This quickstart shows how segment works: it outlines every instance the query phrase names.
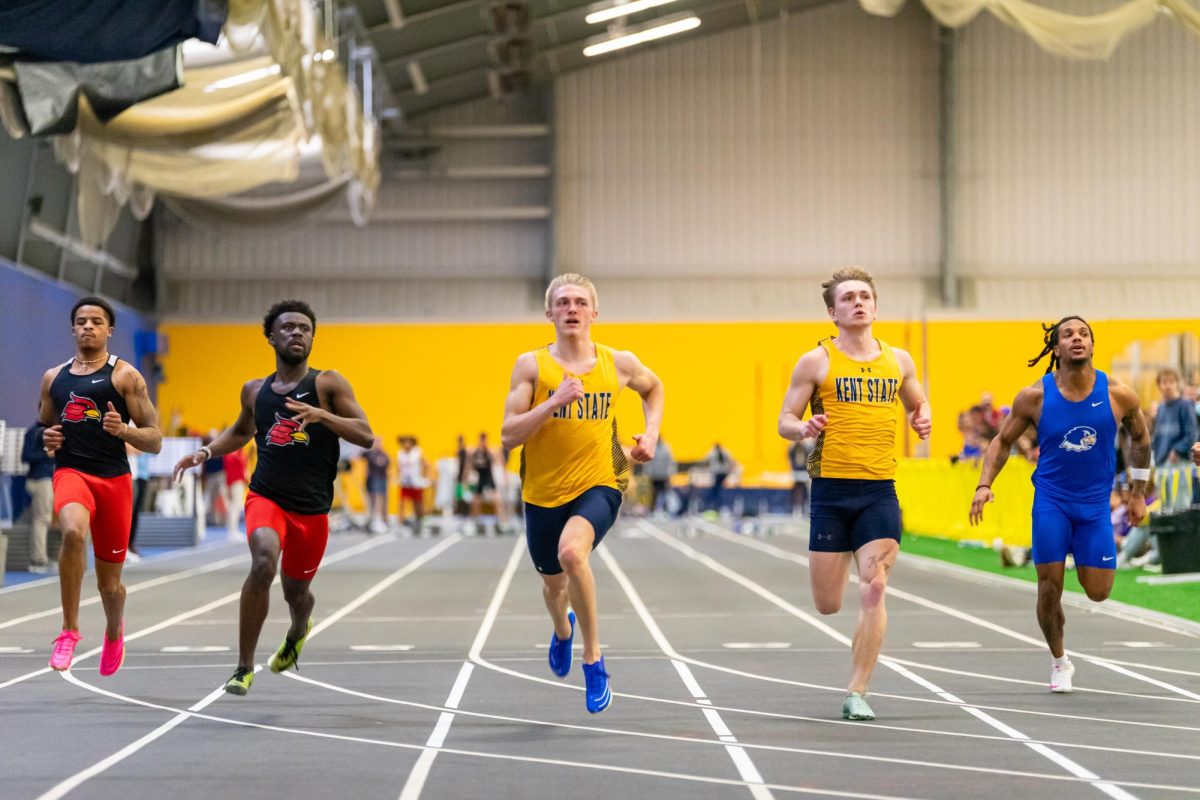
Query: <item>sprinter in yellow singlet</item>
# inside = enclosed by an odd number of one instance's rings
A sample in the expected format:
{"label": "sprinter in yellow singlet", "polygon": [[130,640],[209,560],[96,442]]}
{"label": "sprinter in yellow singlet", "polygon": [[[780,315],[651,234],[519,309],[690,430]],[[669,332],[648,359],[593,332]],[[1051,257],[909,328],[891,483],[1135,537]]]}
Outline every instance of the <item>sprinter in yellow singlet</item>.
{"label": "sprinter in yellow singlet", "polygon": [[[502,428],[502,443],[507,450],[523,444],[522,471],[527,541],[531,557],[543,581],[543,597],[554,627],[548,654],[551,671],[563,678],[569,673],[574,625],[577,620],[583,637],[583,668],[587,711],[597,713],[608,707],[612,696],[600,646],[594,579],[587,559],[615,521],[630,471],[629,459],[643,464],[654,456],[663,414],[664,396],[661,380],[628,351],[620,351],[592,342],[589,329],[598,312],[597,292],[590,280],[578,274],[563,274],[551,281],[545,296],[545,314],[555,327],[555,342],[520,356],[515,365]],[[614,401],[626,385],[642,397],[645,422],[644,433],[633,436],[636,444],[627,456],[617,436]]]}
{"label": "sprinter in yellow singlet", "polygon": [[[871,275],[865,269],[852,267],[837,269],[822,285],[825,304],[838,333],[803,355],[795,367],[779,418],[778,433],[791,442],[816,436],[817,443],[807,462],[812,481],[809,546],[811,587],[816,608],[822,615],[839,612],[853,554],[859,573],[860,616],[853,640],[853,670],[843,708],[844,719],[869,720],[875,716],[864,697],[887,629],[884,596],[889,573],[898,556],[901,531],[900,511],[894,485],[897,403],[902,403],[914,431],[924,440],[931,431],[930,409],[910,355],[873,337],[872,326],[876,316],[876,293]],[[813,416],[801,419],[809,406]]]}

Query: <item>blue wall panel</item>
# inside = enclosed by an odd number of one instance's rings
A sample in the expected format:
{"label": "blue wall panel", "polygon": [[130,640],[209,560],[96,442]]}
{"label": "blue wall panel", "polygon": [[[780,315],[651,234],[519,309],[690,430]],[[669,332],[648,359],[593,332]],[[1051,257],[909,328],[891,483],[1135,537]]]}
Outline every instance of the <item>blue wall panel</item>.
{"label": "blue wall panel", "polygon": [[[76,301],[87,294],[81,289],[66,286],[0,258],[0,417],[13,425],[26,426],[35,420],[41,375],[51,366],[66,362],[74,353],[74,345],[70,330],[70,310]],[[155,325],[151,320],[120,304],[112,303],[117,316],[110,352],[127,359],[146,374],[147,370],[136,361],[134,338],[139,331],[155,331]],[[151,391],[154,397],[153,375],[146,375]]]}

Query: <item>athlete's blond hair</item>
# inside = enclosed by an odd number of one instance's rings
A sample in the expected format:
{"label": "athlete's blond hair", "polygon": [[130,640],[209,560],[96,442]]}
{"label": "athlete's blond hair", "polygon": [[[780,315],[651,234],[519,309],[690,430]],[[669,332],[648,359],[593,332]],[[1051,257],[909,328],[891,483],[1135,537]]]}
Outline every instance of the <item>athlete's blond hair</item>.
{"label": "athlete's blond hair", "polygon": [[545,310],[549,312],[554,293],[564,286],[577,286],[588,291],[591,298],[593,309],[598,308],[598,295],[595,287],[591,280],[582,275],[574,273],[566,273],[555,277],[548,286],[545,296]]}
{"label": "athlete's blond hair", "polygon": [[871,274],[861,267],[851,266],[836,269],[830,278],[821,284],[823,291],[823,298],[827,308],[833,308],[835,304],[834,298],[837,287],[840,283],[848,281],[861,281],[867,283],[870,287],[873,297],[877,302],[878,296]]}

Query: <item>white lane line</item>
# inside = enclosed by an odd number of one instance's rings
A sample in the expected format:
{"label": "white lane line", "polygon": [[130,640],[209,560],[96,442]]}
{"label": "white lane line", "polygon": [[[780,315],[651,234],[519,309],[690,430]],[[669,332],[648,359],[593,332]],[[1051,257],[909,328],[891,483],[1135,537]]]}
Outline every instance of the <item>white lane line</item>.
{"label": "white lane line", "polygon": [[982,647],[981,643],[973,641],[914,641],[911,646],[921,649],[977,649]]}
{"label": "white lane line", "polygon": [[[1200,623],[1172,615],[1112,600],[1098,603],[1089,600],[1082,593],[1065,591],[1063,595],[1063,603],[1093,613],[1112,617],[1161,631],[1166,631],[1192,639],[1200,639]],[[924,571],[953,576],[976,585],[983,583],[1024,592],[1028,594],[1036,594],[1037,587],[1035,582],[970,568],[932,558],[911,553],[905,553],[905,565]]]}
{"label": "white lane line", "polygon": [[[482,759],[514,762],[677,780],[691,783],[724,786],[747,786],[738,780],[664,771],[583,762],[447,748],[438,752]],[[88,684],[81,684],[90,691],[141,706],[185,714],[198,719],[258,730],[395,749],[428,751],[425,746],[405,743],[264,724],[200,713],[186,712],[110,692]],[[781,791],[865,800],[914,800],[908,797],[823,789],[812,787],[782,784],[767,784],[766,788]],[[1054,780],[1070,781],[1075,779],[1064,776],[1052,776]],[[1023,774],[992,770],[998,774],[1021,776]],[[1153,787],[1170,789],[1175,787]]]}
{"label": "white lane line", "polygon": [[[230,557],[202,566],[163,576],[129,586],[125,589],[128,595],[147,589],[153,588],[221,569],[239,562],[248,560],[248,553],[234,557]],[[50,609],[32,613],[0,623],[0,629],[8,628],[31,621],[62,614],[61,605]],[[80,602],[80,608],[100,604],[100,596],[96,595]]]}
{"label": "white lane line", "polygon": [[160,652],[167,653],[210,653],[227,652],[231,651],[231,646],[213,645],[207,645],[203,646],[165,646],[160,648]]}
{"label": "white lane line", "polygon": [[[240,590],[201,607],[178,615],[148,628],[125,635],[126,643],[134,641],[170,626],[207,612],[240,598]],[[395,540],[395,534],[388,534],[375,539],[369,540],[329,556],[322,561],[324,565],[332,564]],[[53,672],[48,666],[0,683],[0,690],[32,678]],[[73,664],[100,653],[103,647],[97,647],[75,656]]]}
{"label": "white lane line", "polygon": [[[969,671],[889,656],[881,656],[881,660],[886,660],[896,664],[964,677],[976,678],[994,682],[1033,686],[1044,690],[1046,686],[1046,682]],[[1075,691],[1079,694],[1088,694],[1114,696],[1171,703],[1195,704],[1197,702],[1184,697],[1179,697],[1127,692],[1084,687],[1077,687]],[[1145,682],[1154,682],[1149,677]],[[1108,666],[1106,663],[1098,666]]]}
{"label": "white lane line", "polygon": [[[224,693],[223,685],[212,692],[200,701],[189,708],[187,712],[181,711],[174,717],[147,734],[113,754],[68,778],[40,796],[37,800],[58,800],[88,780],[100,774],[164,735],[212,703]],[[91,688],[68,671],[63,673],[64,679],[82,688]],[[256,671],[262,670],[260,666]]]}
{"label": "white lane line", "polygon": [[[654,538],[761,596],[784,610],[795,607],[761,585],[688,546],[677,542],[655,526],[643,520],[641,524],[644,530]],[[1049,752],[1054,754],[1051,760],[1080,777],[1095,781],[1092,785],[1109,796],[1123,800],[1136,800],[1135,796],[1089,772],[1083,767],[1065,756],[1042,745],[1033,745],[1028,742],[1029,737],[978,709],[971,715],[1007,735],[1018,733],[1027,746],[1046,757]],[[956,699],[935,684],[886,659],[880,659],[880,663],[953,703]],[[812,615],[802,612],[796,616],[807,621]],[[838,640],[850,644],[843,635],[834,631]],[[818,628],[826,632],[829,627],[822,622]],[[957,707],[964,708],[969,705],[963,703]]]}
{"label": "white lane line", "polygon": [[[661,777],[675,778],[722,785],[746,785],[732,780],[679,775],[672,773],[654,773],[640,770],[589,764],[532,759],[515,756],[509,757],[488,753],[446,749],[445,752],[483,758],[506,758],[510,760],[557,764],[582,768],[646,775],[657,774]],[[198,718],[235,725],[350,741],[370,742],[386,746],[413,749],[425,749],[418,745],[407,745],[388,742],[377,742],[356,737],[335,736],[310,731],[298,730],[261,725],[204,714],[192,713]],[[527,720],[466,712],[458,712],[482,718],[490,718],[530,725],[549,725],[560,727],[683,741],[693,741],[699,744],[715,744],[709,740],[699,739],[688,740],[681,737],[670,737],[662,735],[565,725],[537,720]],[[443,710],[438,707],[374,696],[326,684],[298,676],[294,676],[299,680],[332,690],[381,701],[438,711]],[[114,693],[76,680],[74,682],[95,693],[144,707],[159,709],[173,713],[184,713],[177,709]],[[945,764],[865,757],[869,760],[901,764],[909,764],[967,771],[1023,776],[1025,773],[1013,773],[1003,770],[993,770]],[[720,708],[731,713],[746,713],[782,719],[791,719],[829,724],[852,724],[839,721],[730,708]],[[784,791],[794,791],[846,797],[880,797],[872,795],[827,791],[795,786],[769,784],[766,788]],[[863,757],[846,754],[759,745],[745,745],[768,750],[843,758],[858,759]],[[1065,776],[1028,773],[1028,777],[1052,780],[1074,780]],[[941,731],[926,731],[906,728],[905,731],[930,734],[964,736]],[[1142,754],[1152,757],[1187,758],[1172,754],[1147,752]],[[1145,788],[1179,790],[1183,787],[1144,784]],[[1006,741],[1000,738],[978,735],[965,735],[970,738]],[[875,729],[901,729],[895,726],[877,725]],[[660,701],[681,705],[691,705],[682,701]],[[1119,747],[1118,752],[1139,753]],[[1107,749],[1084,745],[1088,749]],[[641,698],[647,700],[656,700],[656,698]],[[512,673],[518,676],[522,673]]]}
{"label": "white lane line", "polygon": [[393,644],[391,645],[352,645],[349,649],[356,652],[402,652],[414,650],[414,645],[402,644]]}
{"label": "white lane line", "polygon": [[[687,666],[684,659],[673,647],[645,605],[636,589],[608,549],[604,548],[596,551],[621,587],[643,624],[663,653],[674,659],[674,665],[685,685],[696,699],[707,697]],[[701,709],[712,730],[726,745],[726,750],[743,781],[752,786],[751,793],[756,800],[767,800],[772,797],[770,791],[761,786],[764,782],[761,774],[743,748],[734,744],[738,742],[715,708],[707,707]]]}
{"label": "white lane line", "polygon": [[[43,795],[39,800],[55,800],[155,741],[196,713],[202,710],[224,694],[223,684],[185,712],[181,711],[175,717],[139,739],[89,767],[74,774]],[[335,563],[379,546],[388,541],[383,537],[339,552],[323,563]],[[204,613],[220,605],[241,597],[240,591],[180,615],[184,618]],[[149,635],[174,623],[177,619],[173,618],[126,637],[126,641]],[[67,681],[81,687],[91,689],[90,685],[80,680],[68,670],[60,674]],[[422,554],[396,572],[409,574],[412,563],[428,555],[435,547]],[[394,573],[380,583],[389,585],[396,581]],[[439,552],[455,542],[448,539],[441,543]],[[377,593],[378,584],[363,594],[373,596]],[[360,604],[361,595],[347,605],[356,607]],[[86,653],[84,657],[100,652],[100,647]],[[336,613],[330,617],[340,619],[346,613]],[[309,634],[310,638],[318,632],[316,625]],[[259,665],[254,672],[262,670]]]}
{"label": "white lane line", "polygon": [[[462,540],[459,534],[451,534],[436,545],[420,554],[403,567],[397,570],[355,599],[313,626],[307,637],[310,640],[387,589],[397,582],[421,567],[450,547]],[[339,560],[358,554],[344,551],[338,554]],[[371,539],[362,544],[376,544]],[[372,548],[362,548],[360,552]],[[392,541],[396,536],[392,535]]]}
{"label": "white lane line", "polygon": [[[940,769],[1005,778],[1025,778],[1062,783],[1084,783],[1081,779],[1066,775],[960,765],[935,762],[781,746],[743,743],[744,748],[794,755],[802,755],[916,767]],[[456,710],[455,714],[500,722],[686,743],[711,747],[722,745],[710,739],[587,726]],[[293,734],[369,743],[414,750],[426,750],[422,745],[387,742],[253,723],[200,713],[189,713],[196,718],[221,723]],[[378,702],[438,712],[445,711],[443,707],[374,695],[298,676],[297,680],[335,692]],[[119,694],[79,681],[74,682],[91,692],[134,705],[178,714],[187,713],[179,709]],[[1128,782],[1123,784],[1130,787],[1200,794],[1200,789],[1170,785]],[[860,795],[801,787],[767,784],[767,788],[855,797]],[[518,756],[505,756],[493,753],[475,753],[444,748],[443,752],[520,761],[529,760]],[[734,785],[746,785],[733,779],[702,778],[706,781]],[[1008,742],[1001,736],[965,735],[971,738]],[[1140,751],[1123,748],[1102,748],[1130,755],[1140,755]],[[601,767],[618,771],[640,772],[620,767]],[[767,716],[792,719],[787,715],[773,714]],[[811,719],[810,721],[835,723],[831,720]],[[591,766],[570,762],[565,762],[574,766]],[[679,700],[680,705],[692,705]],[[1158,752],[1145,755],[1163,755]]]}
{"label": "white lane line", "polygon": [[779,650],[791,648],[791,643],[785,642],[726,642],[721,645],[725,649],[748,650],[754,650],[758,649],[771,650]]}
{"label": "white lane line", "polygon": [[[524,540],[518,537],[487,608],[480,626],[469,650],[468,659],[462,666],[445,704],[449,708],[457,709],[484,644],[489,636],[509,588],[525,547]],[[426,749],[420,756],[408,776],[399,796],[400,800],[415,800],[419,798],[434,764],[438,752],[443,746],[454,718],[454,714],[443,712],[426,743]]]}
{"label": "white lane line", "polygon": [[[993,622],[897,588],[888,585],[888,596],[905,600],[1039,648],[1045,648],[1045,642]],[[772,545],[742,536],[737,536],[705,520],[696,520],[701,527],[723,540],[761,551],[780,559],[808,565],[808,559]],[[1068,649],[1067,654],[1083,661],[1108,668],[1130,677],[1159,687],[1194,701],[1200,701],[1200,694],[1130,670],[1115,669],[1109,659],[1074,650]],[[857,576],[850,575],[850,579],[857,583]],[[658,529],[643,520],[642,524]],[[667,535],[660,530],[660,535]],[[1117,615],[1129,619],[1125,615]]]}
{"label": "white lane line", "polygon": [[[1191,733],[1200,731],[1200,727],[1182,725],[1051,712],[1014,707],[974,704],[976,708],[986,711],[1014,714],[1077,722],[1122,726],[1142,727]],[[750,672],[692,658],[684,657],[685,661],[694,665],[740,677],[799,688],[839,693],[844,693],[845,686],[829,686]],[[512,669],[478,656],[474,662],[492,671],[526,681],[544,684],[560,690],[583,691],[582,687]],[[858,723],[824,718],[777,714],[759,710],[725,706],[716,706],[721,710],[728,712],[823,724],[862,725]],[[989,738],[977,734],[951,733],[874,723],[872,730],[890,730],[970,738]],[[873,696],[912,703],[942,705],[955,701],[890,693],[871,692]],[[624,692],[614,692],[614,696],[651,703],[674,705],[693,705],[689,702]],[[1047,741],[1054,746],[1093,750],[1096,746],[1067,742]],[[529,659],[497,659],[504,661],[526,661]],[[1146,755],[1155,756],[1155,751]]]}
{"label": "white lane line", "polygon": [[[916,760],[775,745],[742,742],[745,748],[786,754],[824,757],[987,774],[993,774],[1054,781],[1072,781],[1076,779],[1056,774],[1040,773]],[[545,727],[591,733],[713,746],[718,744],[711,739],[550,721],[479,712],[456,710],[457,715],[509,724]],[[445,707],[372,694],[297,675],[297,680],[334,692],[374,702],[445,713]],[[1137,750],[1126,747],[1109,747],[1043,740],[1027,740],[1049,746],[1083,749],[1091,751],[1192,761],[1200,761],[1200,755]],[[1000,743],[1012,744],[1011,737],[986,734],[975,734],[876,724],[870,730],[906,734],[913,733]],[[862,727],[858,723],[712,705],[710,700],[696,699],[697,703],[730,713],[738,713],[772,719],[810,723]],[[696,707],[685,701],[662,701],[681,706]],[[1132,786],[1163,787],[1128,783]],[[1179,790],[1184,787],[1173,786],[1168,788]],[[966,711],[979,710],[964,706]],[[1017,737],[1025,736],[1017,732]]]}
{"label": "white lane line", "polygon": [[[147,628],[125,635],[126,644],[130,642],[152,634],[192,617],[204,614],[240,598],[240,591],[225,596],[202,606],[177,615]],[[1,689],[53,671],[48,666],[17,677],[0,684]],[[91,656],[99,654],[102,648],[97,647],[75,656],[74,664]],[[59,673],[65,678],[69,677],[68,672]]]}
{"label": "white lane line", "polygon": [[[189,556],[205,555],[212,551],[225,549],[231,546],[230,542],[223,541],[214,543],[207,543],[188,548],[182,548],[144,559],[139,568]],[[46,586],[58,586],[57,573],[51,573],[36,579],[11,586],[0,588],[0,595]],[[85,574],[93,574],[95,570],[87,570]],[[238,545],[243,550],[245,545]]]}

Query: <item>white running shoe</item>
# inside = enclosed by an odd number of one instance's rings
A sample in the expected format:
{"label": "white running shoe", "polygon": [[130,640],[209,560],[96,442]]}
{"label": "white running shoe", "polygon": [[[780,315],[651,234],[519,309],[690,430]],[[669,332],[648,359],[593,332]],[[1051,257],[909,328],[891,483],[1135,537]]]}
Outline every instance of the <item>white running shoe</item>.
{"label": "white running shoe", "polygon": [[1050,680],[1050,691],[1056,693],[1069,693],[1073,692],[1073,677],[1075,670],[1074,664],[1068,661],[1065,665],[1061,666],[1057,665],[1052,665],[1052,672]]}

